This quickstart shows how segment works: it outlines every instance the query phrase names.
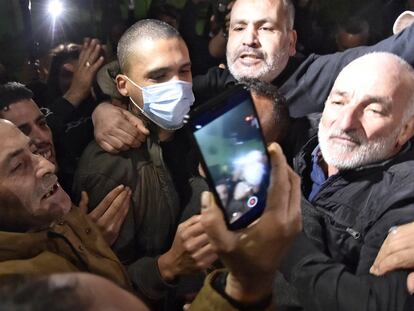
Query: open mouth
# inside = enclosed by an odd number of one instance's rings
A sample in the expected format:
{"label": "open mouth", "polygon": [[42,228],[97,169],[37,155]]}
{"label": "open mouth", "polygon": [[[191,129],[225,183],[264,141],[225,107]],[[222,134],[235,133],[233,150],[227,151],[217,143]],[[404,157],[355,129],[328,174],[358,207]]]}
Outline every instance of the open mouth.
{"label": "open mouth", "polygon": [[359,145],[360,143],[360,142],[350,137],[344,136],[331,136],[330,138],[341,142],[346,144]]}
{"label": "open mouth", "polygon": [[51,196],[56,193],[59,188],[60,187],[58,183],[56,183],[52,185],[50,189],[42,198],[42,199],[46,199],[50,197]]}
{"label": "open mouth", "polygon": [[262,50],[261,49],[251,48],[245,48],[238,51],[238,56],[241,58],[249,58],[262,59],[264,58],[264,54]]}
{"label": "open mouth", "polygon": [[262,57],[260,55],[253,53],[242,53],[240,56],[241,59],[261,59]]}

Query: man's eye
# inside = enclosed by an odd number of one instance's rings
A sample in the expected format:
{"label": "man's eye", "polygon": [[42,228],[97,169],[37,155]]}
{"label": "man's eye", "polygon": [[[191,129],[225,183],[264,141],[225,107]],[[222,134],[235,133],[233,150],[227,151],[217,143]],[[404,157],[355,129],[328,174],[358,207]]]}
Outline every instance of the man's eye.
{"label": "man's eye", "polygon": [[270,27],[266,27],[265,26],[258,28],[261,30],[268,31],[272,31],[274,30]]}
{"label": "man's eye", "polygon": [[168,77],[167,76],[166,74],[156,74],[158,75],[154,75],[150,77],[150,81],[151,80],[155,82],[159,82],[164,80]]}
{"label": "man's eye", "polygon": [[189,68],[184,68],[186,69],[181,69],[181,73],[187,73],[191,72],[191,69]]}
{"label": "man's eye", "polygon": [[47,127],[48,126],[46,121],[44,120],[41,121],[37,124],[41,127]]}
{"label": "man's eye", "polygon": [[384,115],[384,112],[383,111],[371,108],[367,109],[369,112],[377,115],[382,115],[380,116]]}
{"label": "man's eye", "polygon": [[388,114],[388,110],[381,104],[376,103],[372,103],[368,105],[367,105],[364,110],[367,112],[376,116],[384,116]]}
{"label": "man's eye", "polygon": [[11,172],[14,173],[20,170],[23,166],[22,162],[17,163],[15,166],[12,167]]}
{"label": "man's eye", "polygon": [[31,132],[31,127],[26,125],[23,125],[19,127],[20,131],[27,136],[29,136]]}
{"label": "man's eye", "polygon": [[42,127],[44,129],[49,129],[49,127],[47,123],[48,122],[45,122],[41,124],[40,127]]}
{"label": "man's eye", "polygon": [[35,144],[33,143],[32,142],[29,146],[29,148],[32,154],[36,154],[37,149]]}
{"label": "man's eye", "polygon": [[339,101],[331,101],[331,104],[334,105],[343,105],[343,102]]}
{"label": "man's eye", "polygon": [[236,26],[232,28],[232,30],[238,32],[236,31],[241,31],[245,28],[241,26]]}

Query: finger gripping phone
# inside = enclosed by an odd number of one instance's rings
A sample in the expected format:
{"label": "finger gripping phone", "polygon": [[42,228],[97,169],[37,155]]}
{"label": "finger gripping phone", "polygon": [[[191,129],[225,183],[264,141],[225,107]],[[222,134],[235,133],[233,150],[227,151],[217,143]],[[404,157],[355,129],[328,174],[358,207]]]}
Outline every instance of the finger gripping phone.
{"label": "finger gripping phone", "polygon": [[199,152],[201,164],[211,190],[215,196],[219,207],[223,210],[228,227],[234,231],[248,225],[260,216],[265,206],[267,190],[269,183],[270,162],[255,108],[249,92],[241,86],[235,86],[195,109],[191,112],[188,122]]}

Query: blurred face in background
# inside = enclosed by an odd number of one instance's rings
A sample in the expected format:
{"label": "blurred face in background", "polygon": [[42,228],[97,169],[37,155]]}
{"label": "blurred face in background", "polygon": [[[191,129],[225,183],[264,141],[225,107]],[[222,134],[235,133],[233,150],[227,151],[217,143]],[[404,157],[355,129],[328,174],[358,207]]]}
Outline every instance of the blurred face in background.
{"label": "blurred face in background", "polygon": [[45,117],[36,104],[32,99],[24,99],[9,105],[8,109],[1,111],[0,115],[1,117],[10,121],[14,124],[26,135],[30,138],[32,144],[33,152],[42,156],[56,166],[57,164],[55,150],[51,131],[47,124]]}

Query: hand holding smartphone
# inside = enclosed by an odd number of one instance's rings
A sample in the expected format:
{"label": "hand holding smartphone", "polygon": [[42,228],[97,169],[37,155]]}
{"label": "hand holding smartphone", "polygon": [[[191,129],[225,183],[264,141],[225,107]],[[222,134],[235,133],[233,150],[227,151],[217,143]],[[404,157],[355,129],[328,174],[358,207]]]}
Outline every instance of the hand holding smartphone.
{"label": "hand holding smartphone", "polygon": [[189,124],[200,155],[200,161],[206,175],[207,181],[221,209],[223,210],[228,227],[233,230],[245,227],[260,216],[266,204],[266,195],[269,182],[270,161],[264,141],[256,111],[249,92],[240,86],[236,86],[193,110],[190,115]]}

